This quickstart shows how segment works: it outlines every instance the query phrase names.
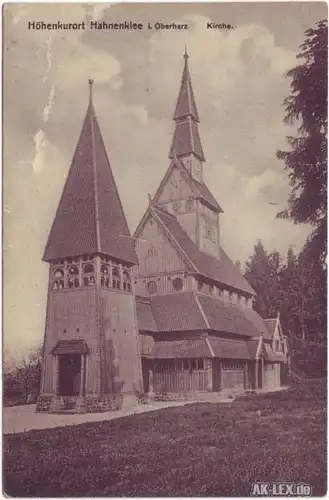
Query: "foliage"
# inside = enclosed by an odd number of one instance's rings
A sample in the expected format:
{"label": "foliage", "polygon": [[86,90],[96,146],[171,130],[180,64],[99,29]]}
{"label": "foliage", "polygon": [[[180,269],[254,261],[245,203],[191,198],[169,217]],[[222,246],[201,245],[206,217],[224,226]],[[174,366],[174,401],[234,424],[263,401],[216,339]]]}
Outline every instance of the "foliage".
{"label": "foliage", "polygon": [[326,489],[326,383],[317,381],[293,387],[285,391],[264,395],[254,395],[226,404],[192,404],[150,412],[108,421],[59,428],[34,431],[4,437],[4,489],[7,495],[13,497],[69,497],[73,496],[100,497],[214,497],[229,496],[249,497],[252,483],[261,480],[303,482],[313,485],[313,496],[325,495]]}
{"label": "foliage", "polygon": [[286,261],[276,252],[268,253],[259,240],[254,249],[254,253],[247,261],[245,269],[245,276],[257,293],[255,308],[260,315],[264,318],[276,317],[280,312],[280,319],[284,334],[288,336],[293,356],[293,368],[308,374],[322,373],[326,366],[326,329],[327,319],[326,296],[326,271],[318,260],[314,258],[312,246],[308,241],[299,256],[295,255],[292,249],[288,250]]}
{"label": "foliage", "polygon": [[287,140],[290,147],[289,151],[277,151],[277,157],[285,162],[285,168],[289,175],[289,182],[292,189],[288,201],[288,208],[280,213],[278,217],[288,218],[297,223],[309,223],[314,229],[309,244],[317,255],[323,262],[327,252],[327,111],[327,67],[328,51],[327,46],[328,30],[327,21],[323,20],[317,23],[315,28],[310,29],[305,32],[306,38],[297,57],[302,62],[294,68],[288,71],[287,75],[291,80],[291,93],[285,100],[286,111],[285,122],[299,124],[296,137],[288,136]]}
{"label": "foliage", "polygon": [[7,361],[6,363],[7,369],[4,374],[3,383],[4,404],[9,405],[26,404],[30,399],[34,400],[39,393],[41,372],[42,354],[42,350],[41,346],[36,348],[32,348],[26,351],[17,352],[13,355],[7,353]]}
{"label": "foliage", "polygon": [[277,314],[279,303],[278,277],[280,272],[281,258],[278,252],[273,252],[269,254],[265,249],[260,239],[257,243],[254,247],[254,252],[245,265],[245,277],[257,293],[254,306],[255,310],[263,317],[275,317]]}

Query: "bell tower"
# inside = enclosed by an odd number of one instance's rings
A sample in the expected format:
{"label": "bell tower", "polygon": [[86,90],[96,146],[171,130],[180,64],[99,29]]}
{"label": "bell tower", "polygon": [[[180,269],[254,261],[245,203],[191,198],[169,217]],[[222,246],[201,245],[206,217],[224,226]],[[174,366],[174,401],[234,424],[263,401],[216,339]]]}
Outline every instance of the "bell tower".
{"label": "bell tower", "polygon": [[183,228],[197,245],[200,250],[218,259],[220,258],[219,230],[219,215],[223,211],[204,182],[203,169],[205,158],[199,134],[199,116],[194,95],[188,62],[189,57],[185,47],[184,64],[179,93],[174,113],[174,132],[169,157],[174,165],[171,175],[168,179],[168,187],[162,189],[156,200],[160,205],[175,215]]}
{"label": "bell tower", "polygon": [[134,294],[132,288],[131,271],[137,259],[98,123],[93,103],[93,82],[89,79],[89,103],[76,149],[48,239],[43,258],[49,265],[49,280],[41,390],[37,405],[37,411],[65,411],[88,412],[114,410],[134,401],[141,388],[141,369],[138,348],[138,334]]}

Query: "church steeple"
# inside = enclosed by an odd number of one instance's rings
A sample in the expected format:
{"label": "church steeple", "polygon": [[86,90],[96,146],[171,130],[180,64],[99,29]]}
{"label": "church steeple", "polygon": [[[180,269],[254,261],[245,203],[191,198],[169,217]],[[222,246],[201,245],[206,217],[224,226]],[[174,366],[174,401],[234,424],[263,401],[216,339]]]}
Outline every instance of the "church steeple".
{"label": "church steeple", "polygon": [[43,259],[47,261],[64,258],[93,254],[103,254],[131,265],[137,262],[133,244],[118,193],[94,109],[92,92],[93,88],[93,81],[89,79],[89,103],[79,139],[53,224],[49,236]]}
{"label": "church steeple", "polygon": [[199,117],[196,105],[191,79],[188,62],[189,57],[185,47],[184,60],[184,65],[180,88],[173,118],[175,122],[175,128],[169,156],[170,160],[175,156],[180,157],[190,172],[192,176],[202,181],[202,163],[205,159],[200,139],[198,127]]}

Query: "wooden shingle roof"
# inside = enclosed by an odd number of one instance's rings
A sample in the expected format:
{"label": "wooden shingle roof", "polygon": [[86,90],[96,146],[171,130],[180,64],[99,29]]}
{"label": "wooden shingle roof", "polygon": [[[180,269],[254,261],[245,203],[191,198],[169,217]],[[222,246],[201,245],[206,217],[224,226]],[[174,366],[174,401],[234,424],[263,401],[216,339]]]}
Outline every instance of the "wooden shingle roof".
{"label": "wooden shingle roof", "polygon": [[231,288],[255,296],[255,292],[243,276],[238,268],[233,263],[221,247],[220,250],[220,258],[218,259],[200,251],[197,246],[179,224],[176,217],[161,209],[156,208],[155,211],[161,221],[192,263],[197,273],[207,278],[220,284],[226,285]]}
{"label": "wooden shingle roof", "polygon": [[164,341],[157,341],[155,342],[151,351],[149,357],[155,359],[162,359],[185,358],[209,358],[213,356],[210,351],[207,343],[204,338],[197,338],[195,339],[172,340]]}
{"label": "wooden shingle roof", "polygon": [[202,161],[205,161],[205,159],[197,124],[190,119],[186,119],[186,120],[176,123],[171,147],[169,155],[169,158],[173,158],[175,154],[178,156],[184,156],[193,153]]}
{"label": "wooden shingle roof", "polygon": [[194,120],[199,121],[199,118],[193,91],[189,69],[188,64],[188,57],[186,53],[184,55],[184,67],[182,75],[180,89],[175,109],[174,116],[173,115],[174,120],[179,120],[190,115]]}
{"label": "wooden shingle roof", "polygon": [[210,344],[215,357],[223,359],[253,359],[249,351],[248,346],[246,341],[239,341],[226,339],[214,338],[209,338]]}
{"label": "wooden shingle roof", "polygon": [[261,317],[253,309],[230,303],[218,298],[196,292],[184,292],[153,296],[147,299],[137,297],[137,318],[139,331],[152,333],[206,331],[214,331],[228,333],[251,338],[263,336],[266,329],[266,327]]}
{"label": "wooden shingle roof", "polygon": [[86,254],[101,253],[123,261],[129,264],[136,264],[137,260],[132,241],[119,196],[112,172],[92,101],[90,100],[78,142],[59,204],[44,253],[43,260],[48,261],[60,258],[73,257]]}
{"label": "wooden shingle roof", "polygon": [[62,354],[84,354],[88,353],[88,347],[86,343],[83,339],[73,339],[71,340],[62,340],[58,341],[55,347],[53,348],[52,353],[57,355]]}
{"label": "wooden shingle roof", "polygon": [[268,330],[271,339],[272,338],[273,338],[274,333],[276,328],[277,322],[277,318],[269,318],[264,320]]}

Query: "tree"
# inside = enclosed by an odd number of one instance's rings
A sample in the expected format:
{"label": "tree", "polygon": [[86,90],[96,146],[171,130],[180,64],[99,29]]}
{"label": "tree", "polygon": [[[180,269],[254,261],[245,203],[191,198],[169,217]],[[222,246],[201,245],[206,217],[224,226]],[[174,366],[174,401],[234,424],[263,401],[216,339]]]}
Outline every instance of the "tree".
{"label": "tree", "polygon": [[328,31],[327,20],[317,22],[315,29],[310,29],[305,32],[306,38],[297,57],[302,62],[294,68],[287,72],[287,76],[292,79],[290,95],[285,99],[285,123],[298,125],[296,137],[288,136],[287,140],[290,146],[290,151],[278,150],[277,155],[278,159],[282,159],[285,164],[285,169],[288,173],[291,190],[287,208],[278,214],[278,218],[287,218],[292,220],[296,223],[308,223],[314,228],[309,242],[316,257],[324,261],[327,251],[327,140],[327,43]]}
{"label": "tree", "polygon": [[280,306],[279,276],[280,274],[281,258],[278,252],[267,253],[260,239],[254,247],[254,253],[248,260],[245,265],[245,276],[248,281],[255,290],[257,294],[255,305],[255,309],[262,317],[267,318],[276,316]]}
{"label": "tree", "polygon": [[30,395],[38,396],[40,386],[41,368],[43,352],[42,351],[42,347],[37,347],[22,351],[17,351],[13,353],[6,352],[5,370],[4,377],[4,393],[5,403],[9,401],[12,404],[20,404],[27,403]]}

